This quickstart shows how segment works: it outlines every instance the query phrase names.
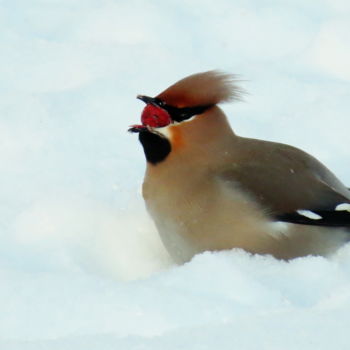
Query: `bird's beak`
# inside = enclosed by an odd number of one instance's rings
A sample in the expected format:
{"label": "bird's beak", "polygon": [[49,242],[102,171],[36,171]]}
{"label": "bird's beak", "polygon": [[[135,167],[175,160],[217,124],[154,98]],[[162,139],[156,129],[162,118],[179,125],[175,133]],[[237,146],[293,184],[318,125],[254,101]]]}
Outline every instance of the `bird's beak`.
{"label": "bird's beak", "polygon": [[139,99],[147,104],[149,104],[158,105],[156,104],[156,100],[155,98],[143,95],[137,95],[137,99]]}
{"label": "bird's beak", "polygon": [[147,130],[147,127],[143,125],[135,124],[137,125],[131,125],[128,130],[130,132],[134,133],[138,133],[142,131]]}

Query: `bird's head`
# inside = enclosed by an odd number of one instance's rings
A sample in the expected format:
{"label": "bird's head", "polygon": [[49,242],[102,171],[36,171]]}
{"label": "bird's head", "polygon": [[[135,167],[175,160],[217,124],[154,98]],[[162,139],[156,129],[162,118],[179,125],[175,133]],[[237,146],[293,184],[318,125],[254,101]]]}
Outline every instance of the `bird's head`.
{"label": "bird's head", "polygon": [[[150,97],[138,94],[137,98],[146,103],[141,115],[141,124],[132,125],[128,131],[139,133],[141,142],[145,148],[145,145],[143,141],[144,133],[154,133],[158,135],[157,129],[166,127],[173,124],[180,124],[194,117],[202,114],[217,104],[223,102],[227,102],[236,99],[240,99],[242,90],[235,85],[235,77],[218,71],[209,71],[189,76],[175,83],[155,97]],[[155,137],[151,136],[152,140]],[[145,137],[149,138],[149,135]]]}
{"label": "bird's head", "polygon": [[146,105],[141,115],[141,121],[142,125],[135,125],[131,127],[130,131],[137,132],[147,127],[156,128],[166,126],[173,123],[178,123],[187,120],[196,115],[201,114],[218,103],[230,101],[234,99],[240,99],[242,90],[234,84],[235,78],[234,76],[216,71],[209,71],[189,76],[177,82],[155,97],[150,97],[142,95],[136,97],[146,103]]}

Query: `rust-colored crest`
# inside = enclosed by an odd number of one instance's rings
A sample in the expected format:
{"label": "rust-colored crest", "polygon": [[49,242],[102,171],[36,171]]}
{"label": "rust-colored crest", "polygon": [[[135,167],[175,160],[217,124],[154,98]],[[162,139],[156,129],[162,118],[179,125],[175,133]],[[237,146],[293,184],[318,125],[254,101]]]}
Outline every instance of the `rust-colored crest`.
{"label": "rust-colored crest", "polygon": [[209,105],[214,105],[221,102],[226,102],[234,100],[240,100],[243,90],[236,85],[237,80],[235,76],[214,70],[191,75],[177,82],[158,95],[157,97],[168,104],[178,108],[187,107]]}

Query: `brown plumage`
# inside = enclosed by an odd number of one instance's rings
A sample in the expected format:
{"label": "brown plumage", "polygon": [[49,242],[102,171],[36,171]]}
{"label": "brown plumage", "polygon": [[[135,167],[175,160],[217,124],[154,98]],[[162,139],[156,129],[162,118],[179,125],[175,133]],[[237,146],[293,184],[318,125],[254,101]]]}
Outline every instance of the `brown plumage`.
{"label": "brown plumage", "polygon": [[164,244],[176,261],[181,262],[189,260],[194,254],[207,250],[220,250],[238,247],[254,253],[271,254],[277,257],[286,259],[309,254],[328,254],[348,240],[350,224],[350,192],[327,168],[314,158],[301,150],[287,145],[241,137],[234,134],[223,112],[216,104],[234,99],[241,92],[229,75],[212,71],[193,75],[178,82],[147,102],[153,105],[151,117],[157,118],[157,111],[167,110],[175,121],[164,127],[136,126],[131,131],[138,131],[147,159],[147,168],[143,188],[143,195],[149,212],[155,222]]}
{"label": "brown plumage", "polygon": [[191,75],[175,83],[158,95],[157,97],[168,104],[175,107],[189,107],[207,105],[214,105],[219,103],[228,102],[241,99],[243,91],[237,84],[238,81],[236,76],[224,73],[215,70],[205,72]]}

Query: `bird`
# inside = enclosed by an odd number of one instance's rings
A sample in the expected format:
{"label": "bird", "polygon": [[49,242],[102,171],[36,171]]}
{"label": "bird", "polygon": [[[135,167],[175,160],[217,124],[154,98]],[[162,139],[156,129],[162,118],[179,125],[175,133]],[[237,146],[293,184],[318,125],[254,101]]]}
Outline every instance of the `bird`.
{"label": "bird", "polygon": [[163,244],[175,262],[181,264],[191,260],[194,255],[206,251],[217,251],[241,248],[252,254],[267,254],[285,260],[310,255],[328,256],[350,240],[350,190],[324,165],[311,155],[295,147],[286,144],[238,136],[232,129],[224,112],[218,105],[222,103],[241,99],[244,92],[239,86],[237,76],[220,71],[212,70],[187,76],[169,87],[155,97],[140,95],[136,97],[146,104],[141,115],[141,124],[132,125],[128,131],[138,134],[146,159],[146,169],[142,190],[147,210],[154,222]]}

